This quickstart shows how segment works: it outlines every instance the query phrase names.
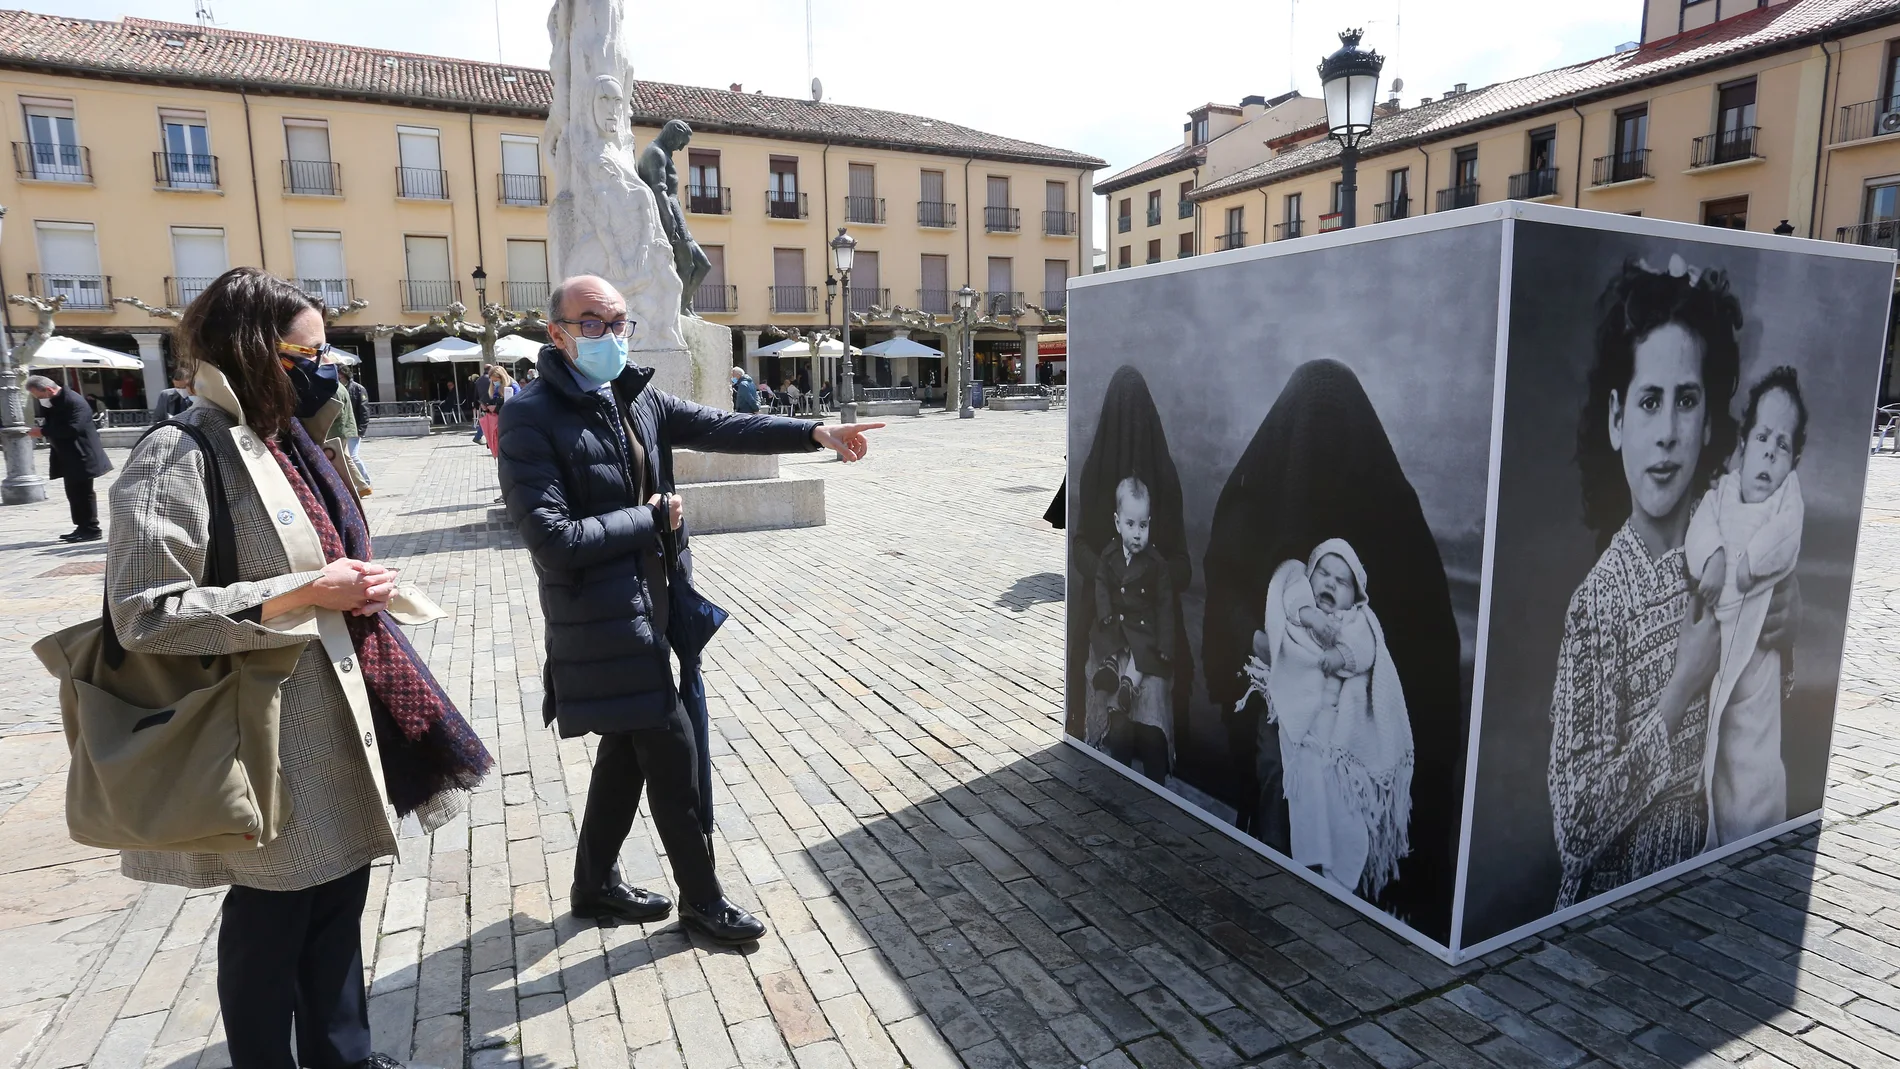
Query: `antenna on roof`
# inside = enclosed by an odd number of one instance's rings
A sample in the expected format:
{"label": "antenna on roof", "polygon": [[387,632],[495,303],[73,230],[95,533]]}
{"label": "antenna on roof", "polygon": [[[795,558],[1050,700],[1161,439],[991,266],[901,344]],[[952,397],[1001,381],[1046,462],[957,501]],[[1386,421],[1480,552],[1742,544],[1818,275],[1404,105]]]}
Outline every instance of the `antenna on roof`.
{"label": "antenna on roof", "polygon": [[1294,56],[1294,40],[1296,31],[1297,15],[1297,0],[1288,0],[1289,6],[1289,30],[1287,42],[1287,55],[1289,82],[1289,90],[1297,92]]}
{"label": "antenna on roof", "polygon": [[195,20],[201,28],[214,28],[217,24],[207,0],[197,0],[195,7]]}
{"label": "antenna on roof", "polygon": [[813,14],[812,0],[806,0],[805,4],[806,26],[807,64],[807,76],[812,79],[814,86],[816,82],[814,54]]}
{"label": "antenna on roof", "polygon": [[497,38],[497,63],[505,62],[505,57],[503,53],[503,46],[502,27],[500,9],[500,0],[494,0],[493,6],[495,26]]}

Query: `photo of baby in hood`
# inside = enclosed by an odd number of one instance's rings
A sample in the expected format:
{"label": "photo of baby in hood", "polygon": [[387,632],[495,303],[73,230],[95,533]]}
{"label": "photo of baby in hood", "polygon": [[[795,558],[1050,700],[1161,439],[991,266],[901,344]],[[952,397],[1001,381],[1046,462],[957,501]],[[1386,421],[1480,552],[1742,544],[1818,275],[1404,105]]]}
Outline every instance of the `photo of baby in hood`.
{"label": "photo of baby in hood", "polygon": [[1356,552],[1344,540],[1332,539],[1318,545],[1305,563],[1293,559],[1280,564],[1270,582],[1263,630],[1255,634],[1254,655],[1246,667],[1253,691],[1266,695],[1270,717],[1278,724],[1293,860],[1370,899],[1376,899],[1409,849],[1410,798],[1414,751],[1403,691],[1369,600],[1365,571]]}
{"label": "photo of baby in hood", "polygon": [[1787,775],[1782,756],[1783,652],[1760,648],[1761,633],[1775,586],[1793,572],[1800,550],[1805,510],[1797,471],[1807,433],[1807,412],[1795,369],[1783,366],[1770,371],[1750,389],[1737,450],[1727,470],[1704,495],[1690,522],[1685,541],[1686,563],[1700,599],[1713,607],[1721,633],[1720,663],[1709,694],[1710,721],[1702,774],[1710,809],[1708,848],[1715,848],[1787,820]]}

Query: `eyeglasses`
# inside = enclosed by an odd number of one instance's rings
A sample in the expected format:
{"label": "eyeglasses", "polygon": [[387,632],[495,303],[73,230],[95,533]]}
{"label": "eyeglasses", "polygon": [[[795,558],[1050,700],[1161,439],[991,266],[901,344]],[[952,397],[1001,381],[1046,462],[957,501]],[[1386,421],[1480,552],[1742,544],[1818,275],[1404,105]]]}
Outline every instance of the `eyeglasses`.
{"label": "eyeglasses", "polygon": [[634,325],[632,321],[623,318],[608,322],[597,319],[590,318],[579,320],[558,319],[554,321],[566,325],[577,326],[582,337],[593,339],[600,338],[609,331],[617,337],[626,337]]}
{"label": "eyeglasses", "polygon": [[293,356],[301,356],[321,363],[337,351],[328,343],[315,347],[306,346],[280,341],[277,345],[278,353]]}

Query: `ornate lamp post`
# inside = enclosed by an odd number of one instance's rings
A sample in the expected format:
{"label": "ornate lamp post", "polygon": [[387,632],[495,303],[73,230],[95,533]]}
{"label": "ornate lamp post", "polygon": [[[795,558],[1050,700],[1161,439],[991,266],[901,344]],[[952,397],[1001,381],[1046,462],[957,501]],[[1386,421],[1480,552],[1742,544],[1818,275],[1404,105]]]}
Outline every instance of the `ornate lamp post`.
{"label": "ornate lamp post", "polygon": [[958,348],[960,395],[959,419],[974,419],[971,395],[973,376],[973,334],[971,324],[978,297],[977,292],[966,283],[956,293],[957,319],[960,327]]}
{"label": "ornate lamp post", "polygon": [[[46,480],[35,471],[32,439],[26,434],[26,423],[17,370],[13,362],[10,341],[4,328],[0,326],[0,448],[4,449],[6,475],[0,486],[0,504],[20,504],[44,500],[46,496]],[[3,226],[7,209],[0,205],[0,226]]]}
{"label": "ornate lamp post", "polygon": [[1376,53],[1358,48],[1363,31],[1355,29],[1340,33],[1341,48],[1321,62],[1319,68],[1330,136],[1340,144],[1342,173],[1341,192],[1342,228],[1353,228],[1356,224],[1356,173],[1360,143],[1371,130],[1379,79],[1384,59]]}
{"label": "ornate lamp post", "polygon": [[[486,295],[487,275],[482,265],[478,264],[471,272],[478,300],[477,306],[485,322],[490,317]],[[481,335],[482,358],[485,365],[492,365],[495,361],[495,352],[494,348],[495,332],[485,328]]]}
{"label": "ornate lamp post", "polygon": [[[826,297],[825,314],[827,331],[833,331],[834,323],[832,317],[838,294],[838,279],[835,274],[828,273],[825,281]],[[817,365],[819,359],[818,346],[815,341],[812,346],[810,361],[812,382],[819,383],[821,378]],[[811,398],[814,412],[818,410],[818,395],[814,393]]]}
{"label": "ornate lamp post", "polygon": [[834,265],[841,280],[841,307],[843,327],[841,334],[843,350],[840,357],[843,369],[843,377],[840,401],[840,420],[847,424],[856,422],[855,385],[855,369],[850,347],[850,274],[854,263],[856,240],[848,234],[845,227],[839,226],[837,235],[830,243]]}

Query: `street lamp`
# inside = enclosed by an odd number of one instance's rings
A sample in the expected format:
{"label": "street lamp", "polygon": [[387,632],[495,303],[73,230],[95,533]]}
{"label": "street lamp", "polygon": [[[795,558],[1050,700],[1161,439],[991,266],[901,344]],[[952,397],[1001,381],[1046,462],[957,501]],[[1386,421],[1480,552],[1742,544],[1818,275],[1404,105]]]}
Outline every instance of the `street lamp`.
{"label": "street lamp", "polygon": [[855,367],[851,356],[850,335],[850,278],[855,256],[856,240],[848,234],[844,226],[839,226],[837,236],[830,241],[834,266],[841,280],[842,353],[840,357],[844,371],[840,403],[840,419],[845,424],[856,423],[855,384]]}
{"label": "street lamp", "polygon": [[1356,172],[1360,142],[1370,133],[1374,114],[1379,78],[1384,59],[1375,52],[1359,49],[1362,31],[1355,29],[1340,33],[1341,48],[1323,60],[1318,68],[1327,114],[1329,135],[1340,144],[1342,173],[1340,209],[1343,229],[1356,226]]}
{"label": "street lamp", "polygon": [[[0,446],[4,451],[6,475],[0,486],[0,504],[20,504],[41,501],[46,498],[46,481],[35,472],[33,440],[26,434],[26,422],[17,371],[13,363],[10,342],[4,325],[0,325]],[[0,227],[3,227],[7,208],[0,205]]]}
{"label": "street lamp", "polygon": [[977,292],[966,283],[956,293],[957,317],[960,328],[960,342],[958,356],[960,367],[959,376],[961,393],[959,415],[960,420],[974,418],[971,396],[973,373],[973,333],[970,328],[972,317],[978,298]]}

